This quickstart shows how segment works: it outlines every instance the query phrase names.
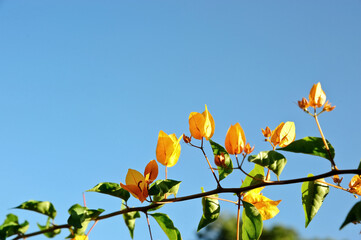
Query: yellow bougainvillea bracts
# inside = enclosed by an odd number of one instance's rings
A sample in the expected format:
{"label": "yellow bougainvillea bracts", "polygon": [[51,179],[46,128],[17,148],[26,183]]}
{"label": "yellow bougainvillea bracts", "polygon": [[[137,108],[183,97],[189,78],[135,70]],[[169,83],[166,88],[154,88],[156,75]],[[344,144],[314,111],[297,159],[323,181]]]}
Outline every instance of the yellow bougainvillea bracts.
{"label": "yellow bougainvillea bracts", "polygon": [[88,237],[85,235],[81,235],[83,236],[74,236],[76,237],[70,240],[88,240]]}
{"label": "yellow bougainvillea bracts", "polygon": [[280,147],[284,147],[288,145],[295,140],[296,135],[295,132],[295,126],[294,122],[285,122],[287,123],[282,122],[277,126],[275,130],[273,130],[269,139],[269,134],[265,132],[269,132],[269,128],[267,126],[266,130],[268,129],[268,131],[266,131],[262,129],[262,131],[263,135],[267,138],[266,141],[269,141],[273,147],[275,149],[278,144]]}
{"label": "yellow bougainvillea bracts", "polygon": [[321,83],[319,82],[316,84],[314,84],[310,91],[309,96],[309,106],[316,108],[322,107],[326,100],[326,95],[324,91],[323,91],[321,87]]}
{"label": "yellow bougainvillea bracts", "polygon": [[126,185],[120,183],[121,187],[131,193],[134,197],[138,199],[143,203],[146,199],[148,196],[148,190],[149,184],[155,180],[158,174],[158,166],[155,160],[152,160],[146,167],[144,172],[144,176],[139,172],[138,171],[133,169],[129,169],[127,174],[126,177]]}
{"label": "yellow bougainvillea bracts", "polygon": [[333,110],[336,106],[331,106],[331,105],[328,100],[326,103],[326,95],[324,91],[322,89],[321,84],[319,81],[318,83],[313,85],[310,91],[309,95],[309,99],[304,98],[303,97],[301,101],[298,101],[298,106],[303,110],[307,112],[308,112],[307,107],[319,108],[323,106],[324,106],[323,110],[321,111],[325,111],[329,112]]}
{"label": "yellow bougainvillea bracts", "polygon": [[260,213],[262,217],[263,220],[267,220],[272,218],[278,214],[279,210],[277,207],[281,200],[275,201],[271,200],[260,193],[261,191],[264,187],[260,187],[262,188],[257,188],[247,192],[243,197],[243,201],[250,203],[255,206]]}
{"label": "yellow bougainvillea bracts", "polygon": [[158,137],[158,140],[156,150],[156,158],[158,162],[168,167],[170,167],[174,166],[177,162],[179,158],[181,150],[180,140],[183,138],[183,135],[181,136],[177,139],[176,135],[174,134],[167,135],[164,131],[160,130]]}
{"label": "yellow bougainvillea bracts", "polygon": [[205,110],[202,114],[197,112],[194,112],[190,113],[189,118],[189,127],[192,137],[196,139],[200,140],[204,137],[207,141],[208,140],[212,137],[214,133],[215,125],[212,115],[208,112],[207,107],[207,105],[205,105]]}
{"label": "yellow bougainvillea bracts", "polygon": [[225,147],[228,153],[231,154],[238,154],[242,153],[244,148],[246,144],[246,138],[243,130],[239,123],[234,124],[236,125],[231,125],[227,132],[225,142]]}
{"label": "yellow bougainvillea bracts", "polygon": [[349,184],[349,192],[359,195],[361,195],[361,179],[360,175],[355,175],[351,180]]}

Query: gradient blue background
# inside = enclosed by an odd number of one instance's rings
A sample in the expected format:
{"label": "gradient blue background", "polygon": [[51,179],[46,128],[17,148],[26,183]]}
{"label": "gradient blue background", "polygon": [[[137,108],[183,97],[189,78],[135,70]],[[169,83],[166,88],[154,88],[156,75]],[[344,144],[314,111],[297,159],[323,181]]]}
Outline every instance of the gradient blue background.
{"label": "gradient blue background", "polygon": [[[320,82],[332,104],[337,105],[335,111],[319,116],[325,134],[336,150],[336,163],[340,169],[356,168],[360,160],[361,26],[361,2],[325,0],[313,1],[127,1],[92,1],[2,0],[0,4],[0,144],[1,178],[0,218],[11,212],[19,215],[20,221],[31,220],[30,231],[37,231],[36,222],[45,223],[46,217],[29,212],[10,209],[29,199],[52,201],[58,211],[57,224],[65,223],[68,217],[67,210],[74,203],[82,203],[82,192],[103,181],[124,182],[128,167],[142,171],[147,163],[154,158],[158,133],[161,129],[168,133],[189,134],[188,119],[190,111],[203,112],[205,103],[214,118],[216,126],[213,140],[222,144],[229,125],[239,122],[245,131],[247,141],[256,146],[255,153],[271,148],[263,140],[261,129],[270,126],[273,130],[281,121],[295,121],[297,137],[319,136],[315,123],[297,107],[297,100],[307,97],[312,84]],[[265,227],[278,223],[296,228],[303,237],[332,237],[336,239],[359,239],[360,226],[346,226],[342,231],[338,230],[348,211],[357,201],[351,194],[332,188],[322,207],[307,229],[304,228],[304,216],[301,200],[301,184],[266,188],[263,194],[274,200],[282,199],[279,215],[265,222]],[[182,180],[179,197],[199,192],[202,185],[207,191],[215,188],[214,180],[200,151],[182,143],[182,152],[178,164],[167,171],[169,178]],[[165,206],[160,211],[169,214],[185,240],[195,239],[195,231],[202,212],[200,199]],[[319,158],[285,153],[289,161],[280,179],[288,179],[329,171],[329,161]],[[120,216],[99,222],[90,234],[90,240],[115,239],[131,239]],[[86,193],[87,207],[92,208],[104,208],[107,213],[119,210],[121,203],[118,199],[95,193]],[[135,240],[149,238],[146,222],[143,215],[136,223]],[[236,172],[223,182],[224,186],[240,186],[244,175]],[[152,218],[151,224],[155,239],[166,239],[165,235]],[[222,212],[236,214],[236,206],[224,202]],[[141,205],[137,199],[131,199],[128,204],[135,206]],[[69,233],[64,229],[58,239],[64,238]],[[160,167],[160,178],[164,178],[164,168]],[[344,187],[352,176],[345,176]],[[246,170],[252,169],[252,164],[246,163]],[[223,197],[234,199],[231,194]],[[210,146],[206,152],[211,155]]]}

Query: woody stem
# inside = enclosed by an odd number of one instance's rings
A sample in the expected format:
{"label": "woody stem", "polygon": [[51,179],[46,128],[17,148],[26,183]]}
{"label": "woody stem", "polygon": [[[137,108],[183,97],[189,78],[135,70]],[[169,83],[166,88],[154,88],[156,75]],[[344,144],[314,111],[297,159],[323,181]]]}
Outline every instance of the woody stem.
{"label": "woody stem", "polygon": [[[332,168],[336,168],[337,169],[336,165],[331,154],[329,147],[325,138],[319,122],[316,114],[315,112],[314,116],[316,123],[322,138],[324,144],[327,152],[328,152],[329,157],[331,162]],[[315,110],[316,112],[316,109]]]}

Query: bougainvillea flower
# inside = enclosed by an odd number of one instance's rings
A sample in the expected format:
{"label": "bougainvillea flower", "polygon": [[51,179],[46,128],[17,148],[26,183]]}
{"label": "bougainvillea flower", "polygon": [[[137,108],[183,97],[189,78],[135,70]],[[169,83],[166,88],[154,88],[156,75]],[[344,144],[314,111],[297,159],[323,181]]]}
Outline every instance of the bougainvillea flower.
{"label": "bougainvillea flower", "polygon": [[205,110],[202,114],[197,112],[194,112],[190,113],[189,118],[189,128],[192,136],[193,138],[201,140],[204,136],[206,140],[208,140],[212,137],[214,133],[215,125],[212,115],[208,112],[207,107],[207,105],[205,105]]}
{"label": "bougainvillea flower", "polygon": [[156,155],[157,161],[164,165],[168,167],[170,167],[174,166],[177,162],[179,158],[181,150],[180,141],[183,137],[184,136],[181,136],[177,139],[176,135],[174,134],[167,135],[166,133],[161,130],[158,136],[158,140],[156,150]]}
{"label": "bougainvillea flower", "polygon": [[270,140],[274,147],[276,147],[278,144],[280,147],[284,147],[288,145],[295,140],[295,126],[294,122],[288,122],[284,123],[282,122],[276,129],[272,131],[271,139]]}
{"label": "bougainvillea flower", "polygon": [[282,200],[275,201],[271,200],[260,193],[263,188],[262,186],[261,188],[257,188],[247,192],[243,197],[243,201],[250,203],[255,206],[260,213],[262,217],[263,220],[267,220],[272,218],[278,214],[279,210],[277,206],[281,201]]}
{"label": "bougainvillea flower", "polygon": [[263,133],[264,137],[268,138],[269,137],[272,135],[272,132],[268,126],[267,126],[265,130],[264,129],[260,129],[262,130],[262,135]]}
{"label": "bougainvillea flower", "polygon": [[349,184],[349,191],[352,193],[359,195],[361,195],[361,179],[360,175],[355,175],[351,180]]}
{"label": "bougainvillea flower", "polygon": [[307,99],[303,97],[301,101],[298,101],[298,105],[301,109],[306,111],[309,106],[309,103]]}
{"label": "bougainvillea flower", "polygon": [[316,108],[316,107],[320,107],[325,103],[326,99],[326,95],[322,89],[321,86],[320,82],[317,82],[319,83],[313,85],[309,94],[309,106]]}
{"label": "bougainvillea flower", "polygon": [[156,161],[154,160],[153,160],[149,162],[146,167],[144,173],[145,180],[147,184],[149,184],[151,183],[157,178],[158,174],[158,165]]}
{"label": "bougainvillea flower", "polygon": [[329,103],[328,99],[324,105],[323,110],[324,111],[325,111],[329,112],[335,109],[336,106],[331,106],[331,103]]}
{"label": "bougainvillea flower", "polygon": [[143,175],[139,172],[135,170],[131,169],[129,169],[127,174],[126,177],[126,185],[120,183],[121,187],[123,188],[132,194],[135,198],[139,199],[142,203],[145,201],[148,196],[148,185]]}
{"label": "bougainvillea flower", "polygon": [[242,153],[246,143],[246,138],[243,130],[239,123],[234,124],[236,125],[231,125],[227,132],[225,142],[225,147],[228,153],[231,154],[238,154]]}

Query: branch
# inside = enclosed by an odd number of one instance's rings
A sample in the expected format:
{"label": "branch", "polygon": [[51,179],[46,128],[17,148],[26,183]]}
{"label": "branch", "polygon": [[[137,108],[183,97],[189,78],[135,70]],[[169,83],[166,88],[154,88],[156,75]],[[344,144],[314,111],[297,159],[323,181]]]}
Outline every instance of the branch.
{"label": "branch", "polygon": [[[92,220],[97,221],[109,218],[127,213],[136,211],[147,212],[148,210],[167,203],[180,202],[200,198],[215,194],[224,193],[234,193],[238,194],[257,188],[265,186],[285,185],[317,180],[323,178],[330,177],[335,175],[352,174],[357,174],[361,175],[361,169],[352,169],[342,170],[334,169],[330,171],[322,174],[321,174],[310,177],[306,177],[294,179],[278,181],[269,181],[258,184],[241,188],[219,188],[206,192],[195,194],[177,198],[165,199],[159,202],[148,205],[149,206],[128,208],[100,216]],[[22,239],[46,233],[47,232],[51,232],[57,229],[68,228],[72,226],[68,224],[64,224],[62,225],[57,225],[51,228],[44,230],[27,234],[20,235],[12,239],[13,240]]]}

